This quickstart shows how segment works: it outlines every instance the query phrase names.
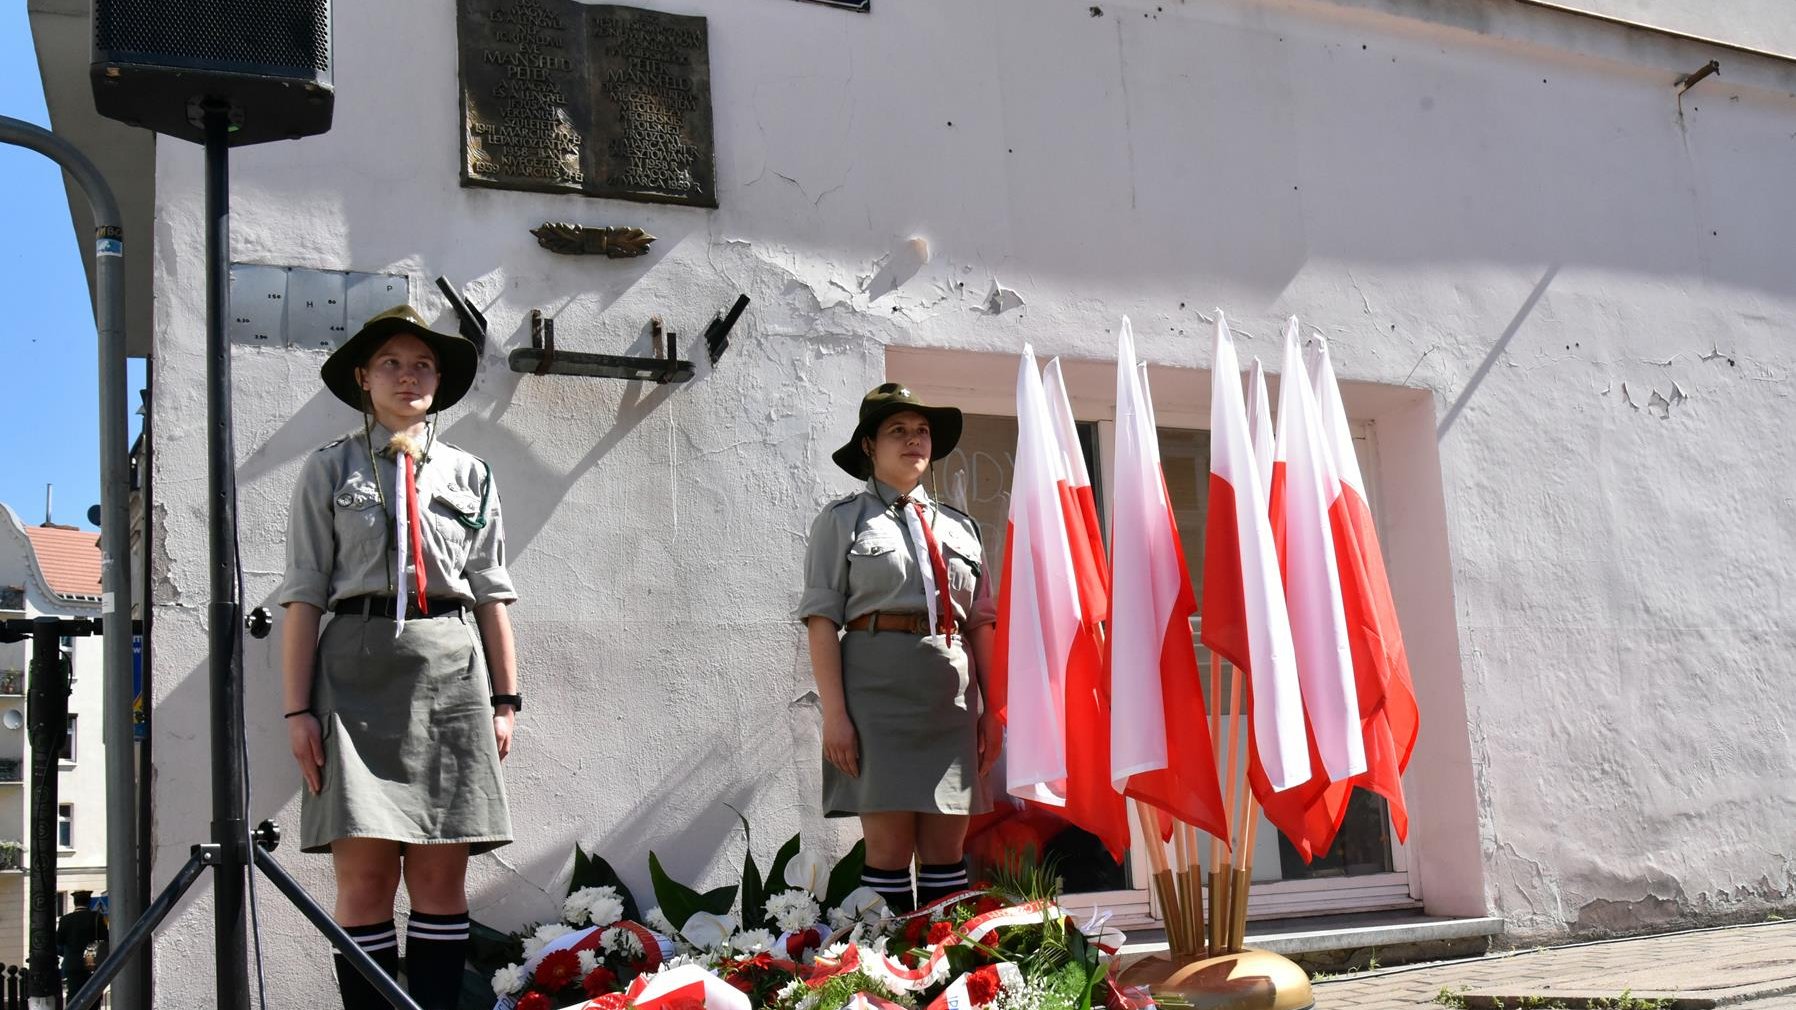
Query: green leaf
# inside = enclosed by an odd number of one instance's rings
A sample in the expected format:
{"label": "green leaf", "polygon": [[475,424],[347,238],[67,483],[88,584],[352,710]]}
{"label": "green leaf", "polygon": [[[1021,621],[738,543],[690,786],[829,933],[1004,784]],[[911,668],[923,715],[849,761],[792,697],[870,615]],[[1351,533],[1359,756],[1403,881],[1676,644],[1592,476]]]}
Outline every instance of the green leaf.
{"label": "green leaf", "polygon": [[765,882],[769,893],[779,893],[789,888],[785,876],[788,865],[800,850],[801,842],[800,835],[796,833],[777,851]]}
{"label": "green leaf", "polygon": [[611,866],[601,857],[587,855],[580,846],[576,844],[573,876],[569,885],[569,893],[588,887],[610,886],[616,889],[624,907],[624,918],[634,922],[641,922],[640,909],[631,892]]}
{"label": "green leaf", "polygon": [[743,826],[745,837],[745,861],[741,884],[741,924],[744,929],[751,929],[760,926],[765,917],[765,902],[767,894],[767,887],[754,860],[750,827],[747,818],[733,808],[729,808],[736,813]]}
{"label": "green leaf", "polygon": [[826,896],[822,907],[826,910],[839,906],[849,893],[858,887],[865,864],[865,841],[860,839],[834,867],[829,874]]}
{"label": "green leaf", "polygon": [[728,915],[734,903],[738,889],[737,885],[729,885],[704,892],[700,897],[700,910],[721,916]]}
{"label": "green leaf", "polygon": [[[651,850],[649,862],[651,880],[656,899],[668,921],[677,929],[682,928],[690,917],[700,911],[710,910],[705,903],[705,897],[691,888],[672,879],[664,870],[656,854]],[[726,903],[723,913],[728,910]]]}

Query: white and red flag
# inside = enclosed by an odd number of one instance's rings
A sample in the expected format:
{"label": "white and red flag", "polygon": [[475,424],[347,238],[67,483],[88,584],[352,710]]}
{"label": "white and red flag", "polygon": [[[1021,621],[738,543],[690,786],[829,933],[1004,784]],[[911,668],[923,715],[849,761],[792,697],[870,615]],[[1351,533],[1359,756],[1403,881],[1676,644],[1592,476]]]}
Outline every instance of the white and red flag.
{"label": "white and red flag", "polygon": [[1296,318],[1287,323],[1269,512],[1278,548],[1310,739],[1311,780],[1291,790],[1274,790],[1257,758],[1250,761],[1250,782],[1268,820],[1289,838],[1306,862],[1329,849],[1345,813],[1342,789],[1328,789],[1363,773],[1367,767],[1356,685],[1329,512],[1334,492],[1330,485],[1331,454],[1323,438],[1318,405],[1303,363]]}
{"label": "white and red flag", "polygon": [[[1202,695],[1190,621],[1196,606],[1162,471],[1151,403],[1143,377],[1138,373],[1131,327],[1125,316],[1120,329],[1117,368],[1116,462],[1111,555],[1111,620],[1108,640],[1112,689],[1111,778],[1121,792],[1218,837],[1228,837],[1228,818],[1222,801]],[[1162,834],[1170,833],[1170,824],[1162,820]]]}
{"label": "white and red flag", "polygon": [[[1319,336],[1309,355],[1309,366],[1329,457],[1329,475],[1333,489],[1329,513],[1355,675],[1368,770],[1352,782],[1385,797],[1399,840],[1407,837],[1408,819],[1401,779],[1419,734],[1419,713],[1397,615],[1342,399],[1326,343]],[[1331,788],[1327,805],[1345,807],[1346,783]]]}
{"label": "white and red flag", "polygon": [[1111,785],[1111,686],[1105,659],[1103,622],[1109,613],[1108,565],[1090,481],[1058,358],[1046,365],[1042,384],[1049,412],[1053,417],[1062,470],[1062,514],[1077,580],[1084,627],[1076,642],[1066,673],[1066,754],[1067,770],[1064,817],[1101,840],[1113,857],[1120,863],[1130,841],[1125,798]]}
{"label": "white and red flag", "polygon": [[1209,497],[1206,524],[1201,622],[1203,644],[1249,674],[1252,717],[1250,738],[1270,788],[1283,791],[1310,779],[1309,753],[1294,645],[1270,518],[1267,488],[1259,473],[1234,344],[1221,309],[1216,311],[1212,378]]}
{"label": "white and red flag", "polygon": [[1043,386],[1049,410],[1052,415],[1072,503],[1067,512],[1073,558],[1086,620],[1096,622],[1108,620],[1108,568],[1102,530],[1097,513],[1094,493],[1065,385],[1059,359],[1048,362],[1043,375]]}
{"label": "white and red flag", "polygon": [[1269,501],[1274,462],[1275,434],[1267,386],[1261,361],[1256,355],[1249,366],[1245,405],[1249,422],[1254,454],[1260,477]]}
{"label": "white and red flag", "polygon": [[1077,640],[1085,628],[1069,544],[1064,509],[1065,478],[1061,471],[1058,441],[1032,350],[1026,346],[1019,362],[1017,401],[1018,432],[998,614],[998,648],[1003,657],[1007,735],[1007,790],[1013,796],[1057,807],[1064,806],[1066,770],[1066,672]]}

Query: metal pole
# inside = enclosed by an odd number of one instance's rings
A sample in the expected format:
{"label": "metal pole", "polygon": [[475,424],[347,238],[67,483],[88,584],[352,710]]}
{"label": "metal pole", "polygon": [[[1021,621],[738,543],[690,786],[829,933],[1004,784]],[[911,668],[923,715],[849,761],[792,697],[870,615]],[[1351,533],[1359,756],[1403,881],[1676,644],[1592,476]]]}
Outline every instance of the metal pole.
{"label": "metal pole", "polygon": [[208,490],[210,509],[210,569],[209,666],[210,672],[213,841],[220,849],[220,861],[214,870],[216,1005],[224,1010],[246,1010],[249,1001],[245,894],[249,855],[244,789],[244,718],[239,653],[243,624],[239,611],[234,532],[236,525],[232,439],[231,357],[226,333],[229,271],[229,106],[210,98],[204,103],[206,233]]}
{"label": "metal pole", "polygon": [[[102,615],[107,627],[120,630],[103,638],[103,733],[106,752],[107,880],[113,930],[128,928],[143,911],[138,875],[132,735],[131,640],[133,590],[130,553],[128,427],[122,218],[111,187],[90,160],[73,144],[33,124],[0,115],[0,141],[34,150],[58,163],[87,195],[96,229],[94,310],[98,339],[101,488]],[[147,961],[141,958],[122,973],[112,995],[116,1010],[146,1010]]]}
{"label": "metal pole", "polygon": [[209,558],[212,569],[212,606],[207,631],[212,677],[212,844],[219,846],[219,862],[212,872],[212,926],[217,957],[217,1006],[223,1010],[246,1010],[250,1004],[250,947],[244,926],[244,888],[250,872],[250,829],[244,813],[249,805],[242,786],[242,676],[236,654],[243,637],[237,597],[237,498],[232,492],[238,462],[232,458],[232,402],[230,398],[230,345],[225,337],[226,313],[230,313],[230,105],[208,98],[203,109],[207,139],[207,436],[207,495],[213,508]]}
{"label": "metal pole", "polygon": [[96,1005],[108,982],[115,977],[131,954],[150,942],[152,932],[174,908],[203,871],[211,854],[208,846],[195,846],[195,851],[160,895],[152,902],[124,936],[114,938],[111,954],[97,967],[93,976],[71,999],[67,1010],[83,1010]]}
{"label": "metal pole", "polygon": [[61,1005],[60,978],[57,968],[56,919],[51,900],[56,892],[58,853],[56,833],[58,825],[58,758],[66,735],[69,687],[60,652],[61,620],[53,616],[36,618],[32,623],[28,716],[31,750],[30,883],[29,906],[29,969],[27,993],[31,1010],[53,1010]]}
{"label": "metal pole", "polygon": [[267,851],[259,847],[253,850],[254,863],[292,902],[369,983],[374,986],[391,1006],[400,1010],[418,1010],[417,1005],[395,979],[387,974],[354,940]]}

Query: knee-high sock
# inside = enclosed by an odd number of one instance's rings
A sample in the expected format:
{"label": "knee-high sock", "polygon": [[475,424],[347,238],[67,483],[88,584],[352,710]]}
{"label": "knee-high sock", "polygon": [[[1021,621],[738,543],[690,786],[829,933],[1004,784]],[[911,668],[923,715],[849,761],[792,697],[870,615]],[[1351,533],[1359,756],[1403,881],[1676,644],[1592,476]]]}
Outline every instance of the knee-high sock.
{"label": "knee-high sock", "polygon": [[[390,976],[396,976],[399,954],[395,923],[390,919],[381,923],[345,927],[346,931],[361,949],[371,957]],[[345,1010],[384,1010],[391,1005],[379,992],[340,952],[335,957],[340,995]]]}
{"label": "knee-high sock", "polygon": [[423,1010],[455,1010],[459,999],[469,937],[470,920],[467,913],[435,914],[413,911],[408,924],[406,957],[409,992]]}
{"label": "knee-high sock", "polygon": [[943,864],[921,864],[918,869],[917,878],[918,901],[922,906],[954,893],[966,890],[968,886],[968,875],[964,859],[955,863]]}
{"label": "knee-high sock", "polygon": [[915,910],[916,904],[912,891],[910,868],[884,869],[867,863],[862,869],[861,884],[872,889],[882,897],[891,911],[897,915]]}

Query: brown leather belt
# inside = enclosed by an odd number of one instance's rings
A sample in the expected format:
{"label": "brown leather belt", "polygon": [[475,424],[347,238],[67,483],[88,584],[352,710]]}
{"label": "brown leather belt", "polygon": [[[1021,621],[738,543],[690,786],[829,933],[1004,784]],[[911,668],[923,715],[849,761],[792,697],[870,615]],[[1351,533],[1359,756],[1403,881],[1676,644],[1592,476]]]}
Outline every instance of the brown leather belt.
{"label": "brown leather belt", "polygon": [[877,611],[849,620],[845,628],[850,631],[899,632],[922,636],[930,634],[927,614],[915,612],[881,612]]}

